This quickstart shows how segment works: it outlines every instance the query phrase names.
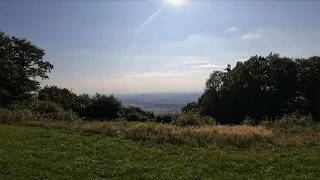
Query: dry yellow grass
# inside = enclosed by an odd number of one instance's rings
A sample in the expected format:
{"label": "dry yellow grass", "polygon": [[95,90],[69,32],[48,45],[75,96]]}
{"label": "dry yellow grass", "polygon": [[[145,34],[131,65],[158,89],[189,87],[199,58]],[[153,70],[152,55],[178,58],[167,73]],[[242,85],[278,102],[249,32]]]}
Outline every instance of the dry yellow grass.
{"label": "dry yellow grass", "polygon": [[94,123],[85,123],[80,125],[80,129],[91,132],[98,132],[113,135],[117,135],[136,140],[151,140],[160,143],[185,144],[195,146],[206,146],[210,145],[219,146],[225,146],[248,147],[266,145],[268,146],[273,144],[272,131],[260,126],[255,127],[251,126],[226,126],[220,125],[216,126],[212,125],[202,126],[190,126],[182,127],[169,124],[141,123],[132,124],[134,123],[96,122]]}
{"label": "dry yellow grass", "polygon": [[120,121],[106,122],[84,122],[80,121],[76,122],[56,121],[47,121],[43,120],[39,121],[30,121],[24,120],[19,122],[13,121],[10,123],[33,126],[40,126],[50,128],[58,128],[95,133],[99,133],[122,137],[129,139],[143,141],[151,141],[162,144],[164,143],[179,144],[183,144],[193,146],[202,146],[233,147],[243,148],[256,147],[284,146],[313,147],[320,147],[320,134],[316,130],[302,131],[291,133],[275,129],[271,130],[261,126],[235,125],[237,126],[219,125],[191,126],[182,127],[169,124],[165,124],[133,122]]}
{"label": "dry yellow grass", "polygon": [[245,134],[255,134],[264,135],[268,135],[272,134],[272,130],[266,128],[262,126],[254,126],[240,125],[230,126],[222,125],[218,125],[216,126],[209,126],[191,127],[187,127],[191,129],[191,130],[205,132],[210,132],[215,131],[219,133],[232,134],[242,135]]}
{"label": "dry yellow grass", "polygon": [[84,129],[97,130],[107,132],[122,131],[128,129],[132,130],[135,129],[149,129],[147,130],[154,133],[157,132],[159,133],[164,132],[170,132],[173,134],[178,134],[186,132],[217,133],[226,134],[243,135],[248,134],[267,135],[271,135],[273,131],[262,126],[258,126],[236,125],[232,126],[224,125],[216,125],[194,126],[189,126],[183,127],[166,124],[141,123],[133,125],[129,125],[125,123],[119,124],[121,123],[109,122],[95,122],[93,123],[84,123],[83,125]]}

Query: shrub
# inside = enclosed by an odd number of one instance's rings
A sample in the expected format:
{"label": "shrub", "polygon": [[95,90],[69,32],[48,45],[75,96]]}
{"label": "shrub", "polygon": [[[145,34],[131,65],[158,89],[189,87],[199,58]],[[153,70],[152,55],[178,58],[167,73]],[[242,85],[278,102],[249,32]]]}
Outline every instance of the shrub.
{"label": "shrub", "polygon": [[254,119],[250,117],[248,117],[244,119],[242,125],[245,125],[252,126],[256,125],[256,123]]}
{"label": "shrub", "polygon": [[171,123],[173,118],[173,116],[169,114],[165,115],[158,115],[156,118],[156,122],[159,123]]}
{"label": "shrub", "polygon": [[130,106],[128,107],[123,107],[124,112],[127,117],[128,117],[129,114],[133,113],[137,113],[141,114],[141,115],[146,117],[150,119],[156,118],[155,117],[155,116],[153,112],[145,111],[138,107]]}
{"label": "shrub", "polygon": [[86,109],[87,113],[88,112],[87,116],[91,118],[99,119],[103,120],[108,119],[115,119],[120,117],[119,115],[123,114],[122,104],[121,103],[117,98],[112,95],[108,96],[99,94],[98,93],[93,97],[92,102]]}
{"label": "shrub", "polygon": [[40,101],[35,99],[31,101],[18,102],[11,105],[10,104],[10,108],[14,110],[23,109],[28,109],[36,112],[41,114],[45,114],[57,112],[63,111],[63,109],[61,105],[50,101]]}
{"label": "shrub", "polygon": [[182,112],[195,111],[199,111],[200,108],[198,103],[194,102],[190,103],[189,103],[182,107],[181,110]]}
{"label": "shrub", "polygon": [[130,113],[129,115],[128,113],[127,121],[139,121],[143,122],[148,121],[148,118],[144,116],[140,115],[142,114],[136,113]]}
{"label": "shrub", "polygon": [[0,109],[0,122],[2,123],[19,122],[28,120],[37,119],[37,115],[31,111],[26,109],[22,109],[13,111],[8,109]]}
{"label": "shrub", "polygon": [[43,88],[38,92],[38,99],[42,101],[48,101],[56,103],[61,105],[63,108],[67,110],[71,109],[76,110],[76,105],[77,95],[65,88],[59,88],[56,86],[47,86]]}
{"label": "shrub", "polygon": [[74,121],[78,119],[78,115],[76,113],[71,110],[64,110],[61,105],[53,102],[48,101],[44,101],[35,100],[28,102],[22,102],[13,104],[10,106],[14,113],[18,114],[22,112],[19,111],[25,111],[27,110],[33,114],[32,116],[34,121],[40,117],[41,118],[55,120]]}
{"label": "shrub", "polygon": [[302,127],[310,127],[315,123],[310,115],[309,116],[305,116],[294,114],[288,114],[290,115],[285,115],[279,119],[273,120],[262,120],[260,124],[266,127],[287,128]]}
{"label": "shrub", "polygon": [[188,112],[182,113],[174,115],[172,123],[173,124],[181,126],[190,126],[188,125],[197,126],[207,124],[216,124],[216,122],[213,118],[206,116],[202,116],[197,112],[190,111]]}

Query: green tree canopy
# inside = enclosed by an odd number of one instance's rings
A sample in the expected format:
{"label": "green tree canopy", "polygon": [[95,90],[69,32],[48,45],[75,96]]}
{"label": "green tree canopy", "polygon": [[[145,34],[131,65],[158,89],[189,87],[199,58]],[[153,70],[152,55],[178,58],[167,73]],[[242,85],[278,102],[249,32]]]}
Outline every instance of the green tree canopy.
{"label": "green tree canopy", "polygon": [[113,95],[108,96],[99,94],[98,93],[93,97],[92,101],[92,105],[91,103],[87,108],[88,113],[89,117],[95,118],[99,118],[102,120],[111,120],[123,116],[124,114],[122,107],[122,103]]}
{"label": "green tree canopy", "polygon": [[33,92],[38,91],[40,83],[36,78],[44,79],[48,79],[47,73],[51,71],[54,66],[48,62],[43,60],[45,53],[42,49],[32,44],[28,40],[7,35],[3,32],[0,32],[0,99],[0,106],[7,106],[14,101],[19,100],[25,100],[31,97]]}
{"label": "green tree canopy", "polygon": [[61,104],[64,109],[71,109],[75,110],[76,109],[76,105],[77,95],[65,88],[59,88],[56,86],[46,86],[40,90],[38,94],[38,98],[43,101],[49,101]]}
{"label": "green tree canopy", "polygon": [[198,101],[199,108],[202,115],[210,116],[214,118],[219,122],[225,124],[239,124],[246,117],[251,117],[258,121],[264,118],[275,118],[288,113],[298,113],[306,115],[310,113],[315,120],[320,121],[320,111],[318,110],[320,106],[320,57],[312,57],[305,59],[298,59],[282,57],[278,54],[272,53],[265,57],[259,56],[253,56],[246,61],[242,62],[238,62],[233,69],[229,64],[225,71],[227,72],[214,71],[210,76],[206,83],[205,91]]}

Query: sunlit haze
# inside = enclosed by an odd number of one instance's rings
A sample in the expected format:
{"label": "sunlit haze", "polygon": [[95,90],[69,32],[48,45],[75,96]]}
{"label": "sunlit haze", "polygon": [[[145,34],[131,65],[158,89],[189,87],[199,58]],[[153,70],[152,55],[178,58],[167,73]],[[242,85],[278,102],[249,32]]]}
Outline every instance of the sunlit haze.
{"label": "sunlit haze", "polygon": [[266,55],[272,52],[291,57],[307,57],[320,54],[320,23],[318,23],[320,1],[187,1],[171,0],[157,1],[148,1],[0,1],[0,28],[8,34],[26,38],[46,52],[45,59],[55,66],[54,70],[49,75],[50,79],[43,82],[42,85],[55,85],[68,88],[78,93],[92,93],[97,92],[120,93],[156,92],[198,92],[203,90],[207,78],[212,70],[225,69],[229,63],[233,66],[238,61],[242,61],[253,55]]}
{"label": "sunlit haze", "polygon": [[176,6],[180,6],[186,3],[186,1],[182,0],[165,0],[165,4],[166,3]]}

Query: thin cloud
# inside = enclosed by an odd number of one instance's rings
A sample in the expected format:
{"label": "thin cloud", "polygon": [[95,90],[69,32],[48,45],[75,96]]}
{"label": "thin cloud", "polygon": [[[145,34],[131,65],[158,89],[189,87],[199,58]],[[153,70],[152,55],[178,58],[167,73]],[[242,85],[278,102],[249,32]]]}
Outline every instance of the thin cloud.
{"label": "thin cloud", "polygon": [[247,40],[255,39],[260,38],[261,38],[261,35],[254,33],[250,33],[242,35],[242,39]]}
{"label": "thin cloud", "polygon": [[194,68],[222,68],[226,66],[215,64],[202,64],[200,65],[194,66]]}
{"label": "thin cloud", "polygon": [[237,62],[241,61],[240,62],[246,61],[250,58],[245,58],[241,59],[235,61]]}
{"label": "thin cloud", "polygon": [[203,64],[208,64],[211,62],[207,60],[189,60],[182,63],[186,66],[195,66]]}
{"label": "thin cloud", "polygon": [[234,27],[227,27],[229,28],[225,29],[225,32],[232,33],[237,31],[238,29],[239,28],[232,26]]}
{"label": "thin cloud", "polygon": [[124,75],[125,78],[141,78],[158,77],[168,77],[181,76],[185,76],[190,75],[189,73],[179,72],[146,72],[148,73],[134,74],[128,75]]}

